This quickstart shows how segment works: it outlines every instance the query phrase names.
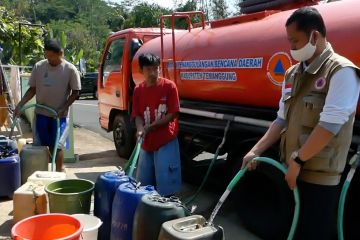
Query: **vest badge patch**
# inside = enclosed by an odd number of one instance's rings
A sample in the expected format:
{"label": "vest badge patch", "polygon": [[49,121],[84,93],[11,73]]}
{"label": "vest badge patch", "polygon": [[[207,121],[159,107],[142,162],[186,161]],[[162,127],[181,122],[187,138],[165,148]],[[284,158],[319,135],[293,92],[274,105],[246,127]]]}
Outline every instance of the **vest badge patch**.
{"label": "vest badge patch", "polygon": [[292,92],[292,84],[291,83],[287,83],[286,85],[285,83],[284,92],[285,94],[288,93]]}
{"label": "vest badge patch", "polygon": [[320,90],[324,88],[326,84],[326,79],[323,77],[320,78],[315,81],[314,87],[318,90]]}

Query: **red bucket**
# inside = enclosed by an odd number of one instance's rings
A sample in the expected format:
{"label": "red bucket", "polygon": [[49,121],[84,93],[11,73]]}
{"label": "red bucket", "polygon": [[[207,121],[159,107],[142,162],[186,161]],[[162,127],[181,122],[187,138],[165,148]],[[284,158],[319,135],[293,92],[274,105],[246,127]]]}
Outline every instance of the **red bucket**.
{"label": "red bucket", "polygon": [[14,240],[53,240],[57,239],[66,240],[79,240],[83,229],[83,227],[80,221],[70,215],[64,214],[41,214],[43,215],[38,215],[27,218],[15,224],[12,229],[12,236]]}

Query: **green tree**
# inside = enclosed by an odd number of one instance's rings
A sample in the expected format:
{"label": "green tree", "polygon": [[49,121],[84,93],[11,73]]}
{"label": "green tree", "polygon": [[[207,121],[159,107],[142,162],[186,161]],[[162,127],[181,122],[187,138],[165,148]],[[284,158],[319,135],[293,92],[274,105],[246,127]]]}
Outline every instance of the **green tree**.
{"label": "green tree", "polygon": [[[143,0],[140,3],[132,0],[124,0],[115,2],[114,0],[0,0],[2,5],[7,9],[12,9],[13,18],[13,22],[17,22],[20,19],[33,23],[38,23],[45,24],[49,31],[49,35],[58,38],[64,33],[66,37],[66,47],[65,52],[70,55],[66,56],[71,61],[77,59],[70,57],[78,54],[83,48],[83,55],[87,62],[87,69],[92,70],[97,68],[99,58],[106,39],[112,33],[126,28],[137,27],[159,27],[159,19],[161,15],[168,14],[174,11],[193,11],[198,9],[197,0],[169,0],[174,2],[175,8],[174,10],[163,8],[156,4],[151,4],[147,3]],[[24,43],[23,55],[33,57],[34,61],[39,58],[31,55],[42,56],[42,41],[40,29],[24,28],[22,29],[26,41],[32,36],[34,37],[31,44],[39,44],[31,51],[28,50],[33,46],[28,47]],[[11,36],[5,43],[15,47],[11,50],[11,54],[7,52],[6,56],[16,60],[17,52],[16,32]],[[176,22],[176,28],[186,28],[187,24],[184,19],[178,20]],[[28,31],[39,31],[37,35],[26,35]],[[200,18],[192,18],[193,23],[200,22]],[[170,27],[170,22],[166,21],[166,26]],[[0,36],[0,39],[4,39],[4,36]],[[15,31],[17,26],[13,25]],[[10,51],[8,46],[6,51]]]}
{"label": "green tree", "polygon": [[116,31],[118,31],[124,29],[125,23],[125,18],[126,20],[129,16],[129,13],[126,7],[122,5],[118,4],[113,4],[111,9],[107,15],[107,23],[110,29],[115,32]]}
{"label": "green tree", "polygon": [[168,14],[170,13],[170,10],[163,8],[156,4],[141,3],[137,5],[136,5],[129,14],[129,16],[125,21],[125,28],[136,27],[158,27],[159,25],[159,19],[161,15]]}
{"label": "green tree", "polygon": [[17,16],[21,17],[25,19],[29,19],[30,17],[30,13],[31,7],[30,3],[32,3],[28,0],[2,0],[0,4],[1,5],[5,7],[7,9],[11,9],[11,12]]}
{"label": "green tree", "polygon": [[128,12],[130,12],[132,8],[136,5],[136,3],[135,5],[136,1],[130,0],[121,0],[120,3],[120,5],[124,7]]}
{"label": "green tree", "polygon": [[[184,12],[197,11],[198,9],[197,0],[189,0],[184,3],[183,5],[182,3],[176,7],[175,11],[178,12]],[[187,27],[187,23],[185,19],[180,19],[176,20],[176,27],[182,29],[186,29]],[[198,23],[200,22],[200,18],[198,16],[195,16],[191,17],[191,22],[194,23]]]}
{"label": "green tree", "polygon": [[175,11],[178,12],[183,12],[194,11],[198,10],[197,1],[198,0],[189,0],[184,3],[182,3],[176,6]]}
{"label": "green tree", "polygon": [[96,40],[88,29],[84,28],[82,24],[78,22],[74,22],[62,20],[57,21],[53,21],[49,24],[52,34],[48,37],[53,37],[60,40],[62,43],[64,48],[65,58],[69,61],[75,64],[78,64],[76,57],[79,52],[83,52],[83,56],[87,61],[87,69],[90,71],[94,71],[97,67],[97,62],[99,58],[99,54],[94,55],[94,52],[99,53],[98,49],[100,49],[100,43]]}
{"label": "green tree", "polygon": [[240,15],[241,14],[241,10],[240,3],[244,1],[242,0],[237,0],[236,3],[236,10],[235,15]]}
{"label": "green tree", "polygon": [[[18,26],[19,21],[26,23],[30,23],[25,20],[17,18],[14,12],[4,7],[0,6],[0,46],[4,49],[3,56],[3,62],[12,64],[19,63],[19,24]],[[29,27],[21,26],[22,46],[22,64],[25,65],[33,64],[37,61],[43,58],[43,45],[42,36],[44,32],[41,28]]]}
{"label": "green tree", "polygon": [[78,1],[76,0],[60,0],[62,1],[54,0],[34,0],[35,4],[35,11],[37,16],[37,20],[38,20],[45,24],[50,22],[50,20],[58,20],[62,19],[65,20],[74,19],[77,13],[78,8]]}
{"label": "green tree", "polygon": [[78,65],[80,60],[83,56],[84,53],[82,48],[81,48],[77,51],[78,50],[74,49],[69,50],[67,47],[67,43],[68,43],[66,34],[63,32],[62,31],[59,37],[61,45],[64,50],[65,59],[66,59],[70,62],[76,65]]}
{"label": "green tree", "polygon": [[215,19],[222,19],[228,17],[228,8],[226,4],[225,0],[212,0],[212,4],[211,8],[212,12],[212,17]]}

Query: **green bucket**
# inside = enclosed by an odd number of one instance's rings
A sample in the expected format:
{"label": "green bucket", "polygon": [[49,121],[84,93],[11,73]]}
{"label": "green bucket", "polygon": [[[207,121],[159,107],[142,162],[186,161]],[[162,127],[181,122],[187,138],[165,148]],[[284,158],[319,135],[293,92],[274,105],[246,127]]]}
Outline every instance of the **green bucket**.
{"label": "green bucket", "polygon": [[49,205],[50,213],[60,213],[73,214],[80,213],[89,214],[90,210],[92,192],[94,188],[94,182],[84,179],[65,179],[67,180],[62,180],[51,183],[46,186],[45,191],[47,192],[49,200]]}

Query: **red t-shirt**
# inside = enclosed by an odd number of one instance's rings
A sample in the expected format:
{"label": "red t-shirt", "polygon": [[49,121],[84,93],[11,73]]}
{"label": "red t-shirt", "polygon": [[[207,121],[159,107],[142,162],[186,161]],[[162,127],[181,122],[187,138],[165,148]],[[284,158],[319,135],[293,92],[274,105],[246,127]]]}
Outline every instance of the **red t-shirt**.
{"label": "red t-shirt", "polygon": [[[153,86],[147,87],[144,82],[139,85],[135,88],[133,97],[132,116],[133,118],[140,116],[143,120],[145,125],[149,125],[155,121],[155,120],[163,118],[168,113],[176,113],[180,111],[178,92],[175,83],[167,79],[159,78],[157,84]],[[145,151],[155,151],[167,143],[176,138],[178,131],[178,122],[176,118],[174,120],[165,125],[162,126],[146,134],[142,147]]]}

